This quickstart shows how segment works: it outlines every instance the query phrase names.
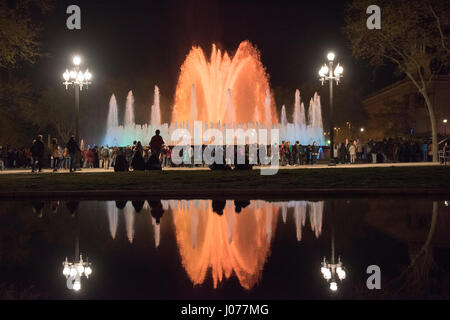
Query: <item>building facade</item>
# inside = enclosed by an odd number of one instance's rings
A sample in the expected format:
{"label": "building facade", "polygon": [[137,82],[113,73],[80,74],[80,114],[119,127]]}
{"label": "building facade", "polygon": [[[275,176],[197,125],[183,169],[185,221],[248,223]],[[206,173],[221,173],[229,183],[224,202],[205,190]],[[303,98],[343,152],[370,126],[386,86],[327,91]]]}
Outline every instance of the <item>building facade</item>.
{"label": "building facade", "polygon": [[[367,138],[380,139],[387,137],[431,137],[431,124],[427,108],[423,98],[418,91],[412,82],[408,80],[403,80],[381,90],[363,100],[363,105],[369,115],[366,126],[366,134]],[[444,136],[450,134],[450,108],[450,76],[437,76],[431,83],[429,87],[429,95],[434,108],[437,125],[438,135]]]}

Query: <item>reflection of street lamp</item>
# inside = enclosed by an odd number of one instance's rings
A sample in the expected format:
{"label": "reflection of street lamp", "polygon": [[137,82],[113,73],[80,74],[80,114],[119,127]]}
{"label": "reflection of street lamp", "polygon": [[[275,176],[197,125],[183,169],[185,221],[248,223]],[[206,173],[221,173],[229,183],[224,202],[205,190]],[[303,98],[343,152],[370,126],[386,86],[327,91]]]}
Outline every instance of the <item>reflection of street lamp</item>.
{"label": "reflection of street lamp", "polygon": [[330,52],[327,56],[329,62],[328,67],[325,63],[319,71],[320,80],[323,86],[325,81],[329,81],[330,103],[330,118],[329,122],[330,134],[330,165],[334,165],[336,164],[333,157],[334,136],[333,123],[333,83],[335,80],[338,85],[343,73],[343,67],[338,64],[333,71],[333,62],[335,57],[334,53]]}
{"label": "reflection of street lamp", "polygon": [[67,256],[63,264],[63,269],[62,274],[66,277],[67,281],[67,287],[72,290],[77,291],[81,290],[81,277],[84,276],[87,278],[92,274],[92,269],[91,264],[88,260],[84,261],[82,256],[79,252],[79,235],[80,227],[79,218],[76,212],[76,206],[69,206],[69,202],[68,204],[69,210],[76,219],[75,236],[75,251],[74,262],[69,262]]}
{"label": "reflection of street lamp", "polygon": [[334,228],[332,228],[332,246],[331,259],[331,263],[328,263],[325,256],[321,264],[321,272],[325,280],[330,283],[330,289],[332,292],[336,292],[338,288],[337,283],[337,278],[341,281],[346,278],[346,273],[343,267],[340,257],[338,259],[338,263],[335,263],[335,255],[334,232]]}
{"label": "reflection of street lamp", "polygon": [[81,289],[81,285],[80,278],[84,275],[87,279],[92,274],[92,270],[91,265],[88,261],[83,261],[82,255],[79,256],[79,261],[73,263],[68,261],[67,257],[63,264],[64,269],[63,270],[63,275],[67,278],[65,279],[74,278],[75,280],[72,288],[74,291],[78,291]]}

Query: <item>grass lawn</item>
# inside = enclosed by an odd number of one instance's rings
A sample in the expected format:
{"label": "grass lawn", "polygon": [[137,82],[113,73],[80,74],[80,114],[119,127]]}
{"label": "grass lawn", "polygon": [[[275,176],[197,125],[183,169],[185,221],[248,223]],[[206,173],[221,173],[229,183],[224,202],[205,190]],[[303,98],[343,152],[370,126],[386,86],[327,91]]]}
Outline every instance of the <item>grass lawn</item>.
{"label": "grass lawn", "polygon": [[98,173],[68,174],[14,174],[0,175],[0,194],[5,197],[9,194],[39,192],[57,192],[74,191],[90,193],[94,191],[111,191],[129,193],[136,191],[161,194],[179,195],[221,195],[225,196],[230,194],[279,195],[301,193],[305,191],[322,193],[332,189],[350,193],[354,192],[369,193],[374,190],[384,191],[417,193],[421,191],[430,192],[450,193],[450,167],[438,166],[428,167],[406,167],[360,168],[349,169],[343,168],[295,170],[280,170],[275,176],[261,176],[259,170],[249,171],[186,171]]}

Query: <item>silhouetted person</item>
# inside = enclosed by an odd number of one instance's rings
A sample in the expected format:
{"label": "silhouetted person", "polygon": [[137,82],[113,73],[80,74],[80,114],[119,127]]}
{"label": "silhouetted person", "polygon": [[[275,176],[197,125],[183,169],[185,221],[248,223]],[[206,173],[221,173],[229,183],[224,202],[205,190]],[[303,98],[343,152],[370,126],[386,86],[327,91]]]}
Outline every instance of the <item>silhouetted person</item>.
{"label": "silhouetted person", "polygon": [[40,201],[33,201],[32,204],[32,209],[33,213],[37,214],[38,218],[42,218],[43,216],[43,214],[44,202]]}
{"label": "silhouetted person", "polygon": [[143,156],[143,150],[142,146],[140,142],[137,142],[136,146],[134,148],[134,154],[132,159],[131,166],[135,171],[141,171],[145,170],[145,162]]}
{"label": "silhouetted person", "polygon": [[68,210],[71,214],[72,217],[75,217],[78,209],[79,203],[79,201],[69,201],[65,203]]}
{"label": "silhouetted person", "polygon": [[150,143],[150,147],[152,154],[155,154],[158,158],[159,160],[159,156],[161,152],[162,148],[165,143],[163,139],[160,135],[160,130],[156,130],[155,132],[155,136],[152,137]]}
{"label": "silhouetted person", "polygon": [[139,213],[142,209],[144,205],[145,201],[139,200],[137,201],[132,201],[132,204],[136,212]]}
{"label": "silhouetted person", "polygon": [[70,172],[76,171],[74,170],[76,169],[75,165],[77,157],[78,154],[81,153],[81,150],[78,145],[75,139],[75,136],[71,136],[71,137],[66,145],[69,154],[70,160]]}
{"label": "silhouetted person", "polygon": [[250,201],[246,200],[236,200],[234,201],[235,205],[235,212],[238,213],[239,213],[245,208],[249,205],[250,205]]}
{"label": "silhouetted person", "polygon": [[119,201],[120,200],[116,201],[116,207],[119,209],[124,209],[126,205],[127,201],[125,200],[126,201],[121,200]]}
{"label": "silhouetted person", "polygon": [[222,200],[213,200],[212,202],[212,206],[213,212],[214,212],[221,216],[222,214],[223,216],[223,210],[224,210],[226,205],[226,201]]}
{"label": "silhouetted person", "polygon": [[60,202],[58,201],[52,201],[51,204],[51,209],[54,215],[55,213],[56,215]]}
{"label": "silhouetted person", "polygon": [[114,167],[114,171],[117,172],[125,171],[129,171],[129,165],[127,161],[122,148],[121,148],[116,158]]}
{"label": "silhouetted person", "polygon": [[42,165],[44,154],[44,149],[45,147],[43,141],[43,136],[39,135],[37,139],[34,142],[31,148],[31,152],[33,160],[32,167],[32,172],[35,172],[36,164],[37,163],[39,172],[42,172]]}
{"label": "silhouetted person", "polygon": [[146,169],[149,170],[162,170],[162,168],[160,160],[158,155],[152,152],[146,165]]}
{"label": "silhouetted person", "polygon": [[159,200],[148,200],[149,204],[151,208],[151,214],[155,219],[157,224],[161,223],[160,222],[160,220],[163,216],[164,212],[162,205],[162,202]]}

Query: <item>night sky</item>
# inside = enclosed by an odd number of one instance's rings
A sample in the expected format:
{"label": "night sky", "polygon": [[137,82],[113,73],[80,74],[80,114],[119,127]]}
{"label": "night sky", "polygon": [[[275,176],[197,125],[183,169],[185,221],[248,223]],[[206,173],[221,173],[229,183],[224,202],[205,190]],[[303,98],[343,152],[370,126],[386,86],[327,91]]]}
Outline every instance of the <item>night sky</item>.
{"label": "night sky", "polygon": [[[137,123],[153,98],[153,88],[156,83],[160,87],[162,96],[163,121],[168,121],[180,67],[192,45],[200,45],[206,53],[210,52],[212,42],[233,54],[242,40],[249,40],[261,51],[261,59],[270,77],[270,82],[273,89],[279,88],[292,93],[292,102],[295,89],[308,86],[315,90],[326,92],[318,80],[317,72],[326,59],[326,53],[330,50],[336,51],[337,59],[345,68],[345,79],[347,85],[355,84],[367,94],[393,81],[380,73],[375,76],[363,63],[354,60],[341,29],[344,22],[344,0],[327,1],[319,0],[309,1],[213,0],[117,1],[111,0],[65,1],[58,0],[55,10],[45,23],[44,49],[49,56],[40,60],[33,70],[39,83],[43,85],[61,86],[61,73],[69,66],[74,53],[81,54],[94,75],[94,82],[84,100],[85,113],[90,118],[106,117],[109,98],[113,91],[122,105],[128,90],[132,89],[135,93],[137,112]],[[82,29],[71,31],[66,28],[66,8],[73,3],[79,5],[82,13]],[[95,130],[94,136],[102,135],[102,123]],[[287,104],[291,101],[281,101]]]}

